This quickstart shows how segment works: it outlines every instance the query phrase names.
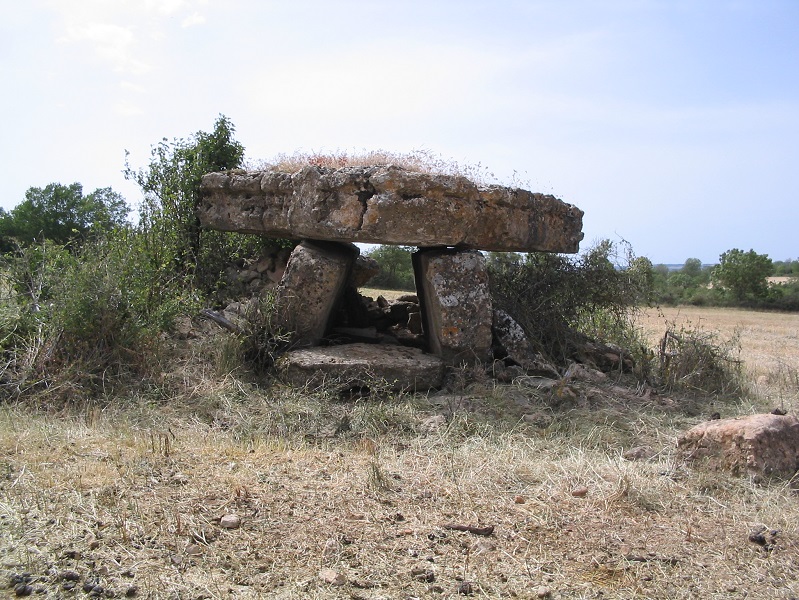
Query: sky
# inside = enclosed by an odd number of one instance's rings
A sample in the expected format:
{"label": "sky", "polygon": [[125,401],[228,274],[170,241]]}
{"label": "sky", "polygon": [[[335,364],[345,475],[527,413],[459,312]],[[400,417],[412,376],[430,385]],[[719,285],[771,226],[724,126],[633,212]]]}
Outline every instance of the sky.
{"label": "sky", "polygon": [[220,113],[230,118],[252,164],[282,153],[385,150],[400,153],[422,150],[463,165],[476,165],[499,182],[554,195],[584,210],[582,250],[603,239],[629,242],[635,254],[659,263],[682,263],[689,257],[712,263],[731,248],[752,249],[775,260],[799,258],[799,18],[798,0],[392,0],[0,0],[0,109],[4,118],[0,148],[0,205],[7,210],[24,200],[27,188],[81,182],[85,193],[109,185],[135,207],[142,195],[123,175],[126,157],[133,168],[146,167],[154,144],[211,130]]}

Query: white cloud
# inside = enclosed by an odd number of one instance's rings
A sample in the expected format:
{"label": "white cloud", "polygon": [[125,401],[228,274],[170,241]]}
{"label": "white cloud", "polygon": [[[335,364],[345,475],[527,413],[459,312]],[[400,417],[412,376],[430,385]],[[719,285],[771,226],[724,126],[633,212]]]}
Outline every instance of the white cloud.
{"label": "white cloud", "polygon": [[119,88],[124,91],[137,93],[139,94],[143,94],[146,92],[146,88],[142,86],[129,81],[123,81],[119,83]]}
{"label": "white cloud", "polygon": [[86,42],[92,46],[95,54],[100,60],[110,64],[115,71],[137,74],[144,74],[150,69],[149,65],[135,57],[133,51],[136,40],[132,30],[115,24],[94,22],[86,22],[67,25],[65,36],[61,37],[58,41],[63,42]]}
{"label": "white cloud", "polygon": [[202,15],[201,16],[198,12],[194,12],[189,16],[183,19],[181,26],[185,28],[204,24],[206,22],[206,18]]}
{"label": "white cloud", "polygon": [[178,12],[187,4],[186,0],[147,0],[143,3],[146,10],[150,12],[156,12],[160,14],[168,16],[173,15]]}
{"label": "white cloud", "polygon": [[119,102],[114,106],[114,110],[117,114],[121,116],[126,117],[138,116],[144,114],[144,110],[136,104],[128,101],[123,100]]}

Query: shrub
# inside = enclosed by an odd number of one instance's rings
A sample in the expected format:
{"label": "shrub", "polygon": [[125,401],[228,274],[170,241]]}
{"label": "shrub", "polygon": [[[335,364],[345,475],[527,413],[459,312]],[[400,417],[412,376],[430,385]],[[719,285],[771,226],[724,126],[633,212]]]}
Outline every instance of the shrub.
{"label": "shrub", "polygon": [[141,251],[142,237],[129,230],[122,230],[106,239],[85,245],[78,253],[70,254],[65,247],[49,243],[28,248],[14,255],[6,255],[3,270],[7,277],[0,320],[2,347],[5,359],[2,383],[5,397],[13,397],[36,392],[59,399],[67,399],[77,392],[82,397],[108,391],[118,382],[138,380],[157,370],[158,334],[171,326],[176,315],[197,307],[197,299],[190,294],[191,287],[176,279],[165,286],[147,254]]}
{"label": "shrub", "polygon": [[577,258],[554,254],[536,253],[516,255],[514,260],[488,260],[493,298],[498,307],[509,313],[523,328],[536,349],[552,359],[562,363],[573,355],[575,347],[583,334],[603,342],[630,345],[640,338],[631,324],[631,313],[640,301],[650,296],[652,278],[651,263],[635,259],[627,245],[626,268],[617,268],[611,259],[617,259],[613,243],[606,240],[598,244]]}
{"label": "shrub", "polygon": [[743,386],[742,362],[737,358],[740,352],[740,343],[737,334],[728,340],[722,340],[716,332],[709,332],[697,327],[683,326],[679,329],[672,323],[668,328],[660,343],[658,356],[659,362],[656,372],[661,386],[670,391],[676,390],[718,395],[729,395],[741,393]]}

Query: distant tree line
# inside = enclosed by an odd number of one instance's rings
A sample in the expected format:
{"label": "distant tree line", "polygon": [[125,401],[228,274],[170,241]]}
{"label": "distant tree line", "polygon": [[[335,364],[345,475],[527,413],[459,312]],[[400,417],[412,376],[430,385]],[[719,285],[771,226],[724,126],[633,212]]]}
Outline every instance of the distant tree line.
{"label": "distant tree line", "polygon": [[[680,269],[673,270],[662,264],[653,267],[653,284],[651,300],[655,303],[664,305],[729,306],[749,308],[799,311],[799,260],[772,261],[767,255],[750,250],[731,249],[721,254],[717,265],[705,266],[696,258],[688,258]],[[771,283],[767,278],[777,276],[795,278],[781,283]]]}
{"label": "distant tree line", "polygon": [[[766,255],[750,250],[731,249],[720,255],[718,265],[704,265],[699,258],[688,258],[679,270],[663,264],[653,265],[647,257],[628,256],[623,265],[614,264],[613,268],[635,279],[635,290],[639,304],[717,306],[733,306],[751,308],[799,311],[799,260],[773,261]],[[403,290],[414,289],[414,280],[411,258],[414,248],[399,246],[380,246],[366,253],[378,262],[382,271],[369,283],[372,287]],[[488,252],[486,256],[490,269],[495,272],[514,265],[528,264],[532,256],[511,252]],[[611,242],[605,240],[587,251],[583,256],[604,256],[609,262],[613,251]],[[786,282],[770,283],[767,278],[776,276],[795,278]],[[585,292],[590,294],[590,286],[585,286]]]}

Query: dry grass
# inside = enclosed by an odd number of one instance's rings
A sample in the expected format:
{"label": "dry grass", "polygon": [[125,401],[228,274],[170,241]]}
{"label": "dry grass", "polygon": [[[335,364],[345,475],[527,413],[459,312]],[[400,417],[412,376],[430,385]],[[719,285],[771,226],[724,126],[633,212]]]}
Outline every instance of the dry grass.
{"label": "dry grass", "polygon": [[727,308],[676,307],[670,308],[650,309],[641,315],[639,322],[654,344],[670,326],[678,328],[685,326],[719,333],[722,338],[730,339],[736,337],[741,345],[740,357],[744,362],[746,372],[755,392],[765,407],[781,406],[790,410],[799,411],[799,314],[755,311]]}
{"label": "dry grass", "polygon": [[[101,585],[91,594],[159,598],[458,598],[470,591],[476,598],[791,598],[799,595],[799,506],[791,482],[755,482],[683,467],[674,456],[675,437],[714,408],[699,401],[639,393],[621,381],[599,386],[575,383],[573,401],[553,407],[553,397],[525,387],[474,384],[462,394],[338,398],[323,390],[267,389],[193,367],[202,352],[183,364],[188,389],[181,397],[121,398],[58,416],[7,405],[0,410],[0,566],[6,583],[27,573],[30,586],[52,596],[83,596],[83,585]],[[748,541],[748,534],[761,524],[778,532],[771,551]],[[495,528],[489,537],[447,528],[449,524]],[[628,462],[621,455],[633,447],[647,447],[652,457]],[[220,525],[223,515],[239,515],[241,527],[226,530]],[[325,568],[343,577],[340,587],[320,579]],[[443,415],[441,427],[430,427],[429,416]],[[71,577],[78,577],[76,592],[68,592]],[[205,351],[222,346],[212,339]]]}
{"label": "dry grass", "polygon": [[[465,177],[480,185],[498,184],[498,179],[490,170],[480,163],[474,164],[463,163],[443,157],[428,150],[423,149],[405,153],[380,150],[353,152],[345,150],[338,150],[327,152],[296,152],[292,154],[281,154],[272,159],[257,161],[247,167],[253,170],[269,170],[291,172],[296,172],[309,165],[335,169],[356,166],[378,166],[393,165],[412,171],[438,175],[460,176]],[[517,186],[523,183],[515,180],[511,184]]]}
{"label": "dry grass", "polygon": [[386,290],[370,288],[362,288],[358,290],[363,296],[376,299],[381,296],[390,301],[396,300],[402,296],[414,293],[413,292],[398,290]]}

